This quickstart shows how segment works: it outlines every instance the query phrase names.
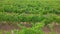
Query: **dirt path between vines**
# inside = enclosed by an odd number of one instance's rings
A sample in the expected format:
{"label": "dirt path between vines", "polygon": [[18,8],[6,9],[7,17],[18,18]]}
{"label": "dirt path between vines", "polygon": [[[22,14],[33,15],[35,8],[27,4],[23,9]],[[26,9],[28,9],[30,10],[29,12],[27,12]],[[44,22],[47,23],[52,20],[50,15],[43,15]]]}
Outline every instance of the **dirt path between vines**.
{"label": "dirt path between vines", "polygon": [[[54,34],[60,34],[60,26],[57,25],[53,27]],[[50,29],[46,27],[45,27],[42,29],[45,34],[49,34],[50,33],[51,34],[52,33]]]}
{"label": "dirt path between vines", "polygon": [[[17,29],[21,29],[17,26],[7,25],[0,25],[0,30],[11,31],[9,30]],[[60,26],[57,25],[53,27],[53,29],[55,33],[56,34],[60,34]],[[49,28],[45,27],[43,28],[42,29],[45,34],[49,34],[47,33],[50,32]]]}

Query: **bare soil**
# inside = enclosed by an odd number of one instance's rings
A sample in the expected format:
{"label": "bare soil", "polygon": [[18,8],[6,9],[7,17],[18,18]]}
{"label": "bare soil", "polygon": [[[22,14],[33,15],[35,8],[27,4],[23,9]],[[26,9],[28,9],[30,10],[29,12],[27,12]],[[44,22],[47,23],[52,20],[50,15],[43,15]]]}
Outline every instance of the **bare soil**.
{"label": "bare soil", "polygon": [[11,25],[0,25],[0,30],[4,30],[9,31],[15,29],[21,29],[17,26]]}
{"label": "bare soil", "polygon": [[[60,34],[60,25],[56,25],[52,28],[54,33],[55,34]],[[46,26],[42,28],[43,32],[46,34],[50,33],[52,31]]]}
{"label": "bare soil", "polygon": [[[15,29],[20,29],[20,27],[14,25],[2,24],[4,25],[0,25],[0,30],[9,31]],[[54,25],[53,30],[55,34],[60,34],[60,25]],[[42,28],[42,29],[45,34],[49,34],[47,33],[52,31],[46,26]],[[28,25],[27,28],[29,27]]]}

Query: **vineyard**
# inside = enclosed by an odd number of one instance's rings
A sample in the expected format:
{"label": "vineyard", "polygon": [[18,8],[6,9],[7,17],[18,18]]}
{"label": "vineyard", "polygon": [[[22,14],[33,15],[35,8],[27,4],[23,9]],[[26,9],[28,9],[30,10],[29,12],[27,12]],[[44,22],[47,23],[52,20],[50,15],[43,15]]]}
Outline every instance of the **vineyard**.
{"label": "vineyard", "polygon": [[[43,29],[45,29],[44,27],[46,27],[49,28],[49,31],[51,31],[48,34],[55,34],[53,30],[54,25],[56,25],[57,24],[59,27],[60,28],[60,1],[59,0],[0,0],[0,34],[45,34],[45,33],[47,34],[46,32],[43,31]],[[60,32],[60,29],[59,29],[59,32]],[[48,30],[47,28],[46,30]],[[55,27],[56,27],[56,26]],[[47,31],[48,32],[48,31]],[[4,32],[4,33],[3,33]],[[57,33],[58,34],[58,33]],[[59,34],[60,34],[60,33]]]}

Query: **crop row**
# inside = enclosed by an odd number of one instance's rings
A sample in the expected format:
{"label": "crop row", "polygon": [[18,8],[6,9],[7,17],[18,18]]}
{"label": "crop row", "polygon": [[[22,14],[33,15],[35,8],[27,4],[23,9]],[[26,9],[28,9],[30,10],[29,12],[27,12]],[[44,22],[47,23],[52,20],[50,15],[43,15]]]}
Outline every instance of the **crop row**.
{"label": "crop row", "polygon": [[26,15],[28,14],[9,14],[1,12],[0,13],[0,21],[10,21],[15,22],[13,21],[24,22],[40,22],[45,19],[46,21],[46,23],[53,21],[55,21],[60,22],[59,18],[60,20],[60,16],[57,16],[53,14],[47,15],[43,15],[37,14],[39,15],[31,14]]}
{"label": "crop row", "polygon": [[22,14],[20,13],[33,14],[38,14],[43,13],[44,14],[51,13],[60,14],[60,9],[59,11],[60,7],[59,9],[60,6],[58,1],[56,1],[52,3],[51,4],[52,0],[51,2],[47,1],[44,2],[40,1],[42,2],[38,1],[21,1],[17,0],[19,1],[15,0],[16,1],[12,2],[13,0],[9,1],[1,1],[0,6],[0,12],[4,12],[13,13],[17,13]]}

